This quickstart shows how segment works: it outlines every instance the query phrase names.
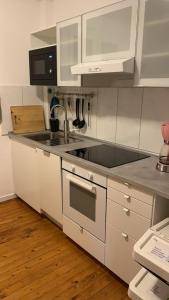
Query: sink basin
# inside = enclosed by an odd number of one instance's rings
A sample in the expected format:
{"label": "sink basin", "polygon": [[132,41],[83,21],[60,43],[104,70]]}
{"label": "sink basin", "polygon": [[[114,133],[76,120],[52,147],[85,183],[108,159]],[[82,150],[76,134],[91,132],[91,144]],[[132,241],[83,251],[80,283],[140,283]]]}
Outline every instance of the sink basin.
{"label": "sink basin", "polygon": [[53,132],[44,132],[46,133],[41,133],[25,135],[24,137],[25,137],[34,141],[36,141],[40,143],[48,146],[52,146],[68,144],[79,142],[80,140],[75,138],[69,137],[67,141],[65,139],[63,133]]}

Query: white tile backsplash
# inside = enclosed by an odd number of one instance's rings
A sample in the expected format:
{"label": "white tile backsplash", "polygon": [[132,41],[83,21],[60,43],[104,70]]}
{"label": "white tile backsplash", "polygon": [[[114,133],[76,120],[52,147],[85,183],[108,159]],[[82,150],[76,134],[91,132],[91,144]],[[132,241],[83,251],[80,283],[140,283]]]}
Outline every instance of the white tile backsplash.
{"label": "white tile backsplash", "polygon": [[[91,127],[79,132],[85,135],[116,143],[130,147],[158,154],[160,150],[162,142],[160,126],[164,121],[169,121],[169,88],[103,88],[95,89],[89,88],[91,89],[81,89],[78,91],[94,91],[96,95],[91,101],[92,105],[91,122]],[[69,117],[71,121],[75,118],[75,101],[72,102],[73,108],[73,118],[69,112]],[[85,119],[88,120],[87,107],[86,108],[86,112]]]}
{"label": "white tile backsplash", "polygon": [[160,127],[163,122],[168,121],[169,121],[169,88],[145,88],[144,91],[143,101],[142,114],[141,124],[140,141],[140,145],[139,147],[144,150],[147,150],[152,152],[159,153],[163,140],[162,141],[161,131]]}
{"label": "white tile backsplash", "polygon": [[[94,97],[90,99],[88,98],[85,99],[85,106],[84,110],[85,114],[85,120],[86,124],[84,128],[80,130],[80,134],[84,134],[86,136],[92,137],[96,137],[97,135],[97,110],[98,102],[97,104],[98,98],[98,89],[94,88],[83,88],[82,87],[81,92],[86,93],[94,93]],[[91,109],[88,111],[88,107]],[[88,102],[89,102],[89,106],[88,106]],[[82,115],[81,118],[82,120]],[[89,125],[88,123],[89,120]]]}
{"label": "white tile backsplash", "polygon": [[112,142],[115,142],[116,128],[116,124],[117,104],[117,95],[118,89],[114,88],[106,88],[108,89],[99,88],[98,90],[98,94],[97,115],[97,138],[105,140]]}
{"label": "white tile backsplash", "polygon": [[140,122],[141,115],[142,97],[143,90],[140,88],[121,88],[119,89],[118,98],[117,119],[117,121],[116,142],[119,144],[125,145],[131,147],[138,148],[139,144]]}
{"label": "white tile backsplash", "polygon": [[43,105],[43,87],[39,86],[26,86],[22,88],[22,97],[23,105]]}
{"label": "white tile backsplash", "polygon": [[[101,88],[97,89],[89,88],[63,88],[63,90],[78,92],[94,92],[95,96],[91,100],[90,126],[83,129],[80,133],[90,137],[94,137],[112,142],[114,142],[131,147],[137,148],[158,154],[160,150],[162,142],[160,127],[161,123],[169,120],[169,88]],[[2,115],[3,121],[0,125],[2,134],[8,134],[6,133],[12,129],[10,110],[10,106],[15,105],[43,105],[44,91],[41,87],[4,87],[0,86],[0,95],[2,110]],[[75,97],[71,102],[72,111],[67,113],[70,123],[70,127],[72,130],[72,122],[75,118],[76,113],[75,104]],[[85,120],[88,124],[88,101],[86,98],[85,107]],[[48,120],[49,110],[45,108],[46,114],[46,118]],[[61,128],[63,128],[63,114],[61,120]],[[49,105],[49,97],[47,101]],[[49,108],[46,104],[45,107]]]}

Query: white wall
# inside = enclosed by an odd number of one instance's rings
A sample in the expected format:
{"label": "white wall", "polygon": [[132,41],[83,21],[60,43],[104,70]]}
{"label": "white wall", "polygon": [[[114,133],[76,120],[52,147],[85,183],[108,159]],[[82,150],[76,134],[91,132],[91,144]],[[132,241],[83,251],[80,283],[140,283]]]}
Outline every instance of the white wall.
{"label": "white wall", "polygon": [[30,46],[30,33],[42,25],[41,20],[42,22],[40,10],[41,4],[41,0],[0,0],[0,38],[1,42],[0,51],[0,85],[4,86],[5,85],[11,86],[16,85],[29,85],[28,59],[28,50]]}
{"label": "white wall", "polygon": [[[6,134],[11,128],[10,110],[9,109],[10,105],[31,104],[37,100],[36,89],[31,87],[26,87],[29,83],[28,54],[28,50],[30,47],[30,32],[39,29],[39,27],[43,26],[43,14],[40,9],[42,4],[42,0],[0,0],[0,41],[1,39],[0,48],[0,99],[2,103],[3,122],[0,126],[0,133]],[[14,192],[12,172],[10,141],[7,136],[0,136],[0,201],[9,198]]]}
{"label": "white wall", "polygon": [[12,175],[12,171],[11,152],[11,144],[8,137],[6,136],[2,136],[4,137],[0,137],[0,201],[7,200],[12,197],[13,197],[14,193],[13,179]]}
{"label": "white wall", "polygon": [[70,0],[72,1],[66,0],[42,0],[41,5],[41,17],[43,14],[43,21],[45,26],[49,26],[54,24],[57,22],[80,15],[88,11],[96,9],[104,6],[109,5],[117,1],[115,0]]}

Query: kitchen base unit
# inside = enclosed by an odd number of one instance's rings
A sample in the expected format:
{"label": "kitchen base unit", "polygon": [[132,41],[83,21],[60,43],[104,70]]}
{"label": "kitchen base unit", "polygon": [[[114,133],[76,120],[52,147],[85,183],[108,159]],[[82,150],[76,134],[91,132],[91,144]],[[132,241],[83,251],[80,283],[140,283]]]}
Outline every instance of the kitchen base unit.
{"label": "kitchen base unit", "polygon": [[14,180],[15,194],[19,197],[39,213],[44,213],[53,221],[62,226],[62,199],[61,176],[61,158],[58,156],[48,152],[42,150],[38,148],[34,148],[16,141],[12,141],[12,154],[13,168]]}
{"label": "kitchen base unit", "polygon": [[75,242],[89,253],[99,261],[104,264],[105,246],[105,244],[87,231],[77,224],[68,218],[64,216],[63,217],[63,232],[68,236]]}
{"label": "kitchen base unit", "polygon": [[39,185],[38,172],[37,153],[37,149],[23,144],[15,141],[11,141],[12,145],[12,156],[13,170],[14,182],[15,194],[23,200],[30,206],[38,212],[40,212],[40,206]]}
{"label": "kitchen base unit", "polygon": [[39,179],[40,185],[40,204],[42,212],[46,213],[52,220],[60,224],[62,224],[62,200],[61,177],[61,161],[60,157],[51,153],[44,151],[40,149],[37,149]]}
{"label": "kitchen base unit", "polygon": [[105,234],[106,212],[106,185],[107,181],[105,176],[100,175],[94,172],[90,172],[89,170],[73,165],[69,162],[63,161],[62,166],[63,188],[63,231],[73,240],[78,244],[101,262],[104,263]]}
{"label": "kitchen base unit", "polygon": [[169,213],[169,205],[168,200],[154,195],[153,193],[145,189],[136,187],[126,182],[122,182],[112,179],[108,179],[107,198],[107,206],[106,229],[105,259],[105,264],[109,269],[120,277],[124,281],[129,284],[140,268],[138,264],[134,262],[132,257],[133,247],[136,242],[150,227],[166,217]]}

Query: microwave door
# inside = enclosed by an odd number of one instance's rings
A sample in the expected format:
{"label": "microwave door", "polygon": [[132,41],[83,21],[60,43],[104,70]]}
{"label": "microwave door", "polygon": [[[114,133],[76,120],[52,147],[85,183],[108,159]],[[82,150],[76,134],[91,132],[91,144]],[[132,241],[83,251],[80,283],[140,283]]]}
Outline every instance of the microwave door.
{"label": "microwave door", "polygon": [[48,80],[53,79],[54,75],[54,72],[52,66],[50,66],[50,62],[48,56],[48,54],[44,55],[44,54],[42,55],[33,55],[31,58],[31,75],[33,80]]}
{"label": "microwave door", "polygon": [[36,59],[34,60],[33,69],[33,73],[34,77],[38,76],[39,79],[39,76],[44,76],[46,74],[46,70],[45,61],[46,60],[42,59],[38,58],[40,59]]}

